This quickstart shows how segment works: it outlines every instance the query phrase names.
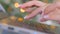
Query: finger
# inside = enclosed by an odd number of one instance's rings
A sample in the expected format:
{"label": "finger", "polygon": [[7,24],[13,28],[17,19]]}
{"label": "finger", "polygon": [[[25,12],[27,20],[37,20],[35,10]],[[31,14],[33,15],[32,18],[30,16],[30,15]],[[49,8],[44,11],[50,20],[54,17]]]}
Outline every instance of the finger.
{"label": "finger", "polygon": [[31,1],[27,2],[19,6],[21,8],[32,7],[32,6],[39,7],[46,5],[46,3],[39,1]]}
{"label": "finger", "polygon": [[60,16],[60,11],[56,11],[58,12],[55,11],[53,12],[52,12],[48,14],[48,18],[46,19],[53,20],[59,21],[60,19],[59,20]]}
{"label": "finger", "polygon": [[59,21],[59,19],[60,21],[59,16],[51,14],[47,14],[49,15],[44,15],[44,18],[47,20],[54,20]]}
{"label": "finger", "polygon": [[28,9],[25,9],[27,13],[28,11],[28,13],[32,12],[32,9],[31,8],[26,8]]}
{"label": "finger", "polygon": [[40,17],[40,22],[44,22],[48,20],[42,17],[41,19]]}
{"label": "finger", "polygon": [[35,5],[38,7],[44,6],[48,3],[45,3],[41,1],[35,1]]}
{"label": "finger", "polygon": [[34,8],[28,8],[24,9],[26,10],[26,12],[30,13],[38,8],[36,7],[32,7]]}
{"label": "finger", "polygon": [[48,19],[48,15],[41,15],[40,20],[40,22],[44,22],[48,20],[47,17]]}
{"label": "finger", "polygon": [[30,6],[34,5],[35,2],[31,1],[30,1],[28,2],[27,2],[19,6],[21,8],[32,7]]}
{"label": "finger", "polygon": [[49,14],[49,13],[54,11],[56,8],[55,4],[50,4],[52,5],[48,5],[45,10],[44,15]]}
{"label": "finger", "polygon": [[37,9],[32,12],[32,13],[25,17],[25,19],[29,20],[30,19],[32,18],[41,12],[41,8],[37,8]]}
{"label": "finger", "polygon": [[54,11],[47,13],[49,14],[44,15],[44,19],[45,18],[49,20],[53,20],[60,21],[59,17],[60,19],[60,10],[56,8]]}

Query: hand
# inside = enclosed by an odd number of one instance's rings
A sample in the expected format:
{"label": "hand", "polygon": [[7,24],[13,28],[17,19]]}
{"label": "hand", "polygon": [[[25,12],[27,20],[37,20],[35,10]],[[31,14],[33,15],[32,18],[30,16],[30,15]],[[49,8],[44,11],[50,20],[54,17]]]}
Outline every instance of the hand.
{"label": "hand", "polygon": [[[43,13],[42,17],[40,21],[51,20],[53,20],[60,21],[59,17],[60,19],[60,4],[58,3],[54,4],[52,4],[48,5],[44,11],[44,15]],[[30,19],[38,14],[39,14],[39,11],[41,14],[41,8],[47,4],[40,1],[30,1],[26,3],[25,3],[20,6],[20,8],[25,8],[26,10],[26,7],[32,7],[33,5],[38,6],[40,7],[33,11],[30,10],[32,9],[27,9],[26,11],[30,13],[31,12],[31,14],[29,14],[26,18],[26,19]]]}
{"label": "hand", "polygon": [[47,20],[55,20],[59,22],[60,22],[60,4],[58,3],[54,3],[56,4],[51,4],[48,6],[46,8],[43,15],[42,20],[42,21]]}
{"label": "hand", "polygon": [[[42,7],[46,5],[46,3],[40,1],[34,0],[32,1],[30,1],[25,3],[21,5],[20,4],[20,8],[22,8],[26,10],[26,12],[31,13],[27,16],[26,17],[25,19],[30,19],[37,15],[38,14],[42,12],[42,10],[41,12]],[[39,8],[36,8],[36,9],[32,11],[32,9],[29,9],[33,6],[37,6]]]}

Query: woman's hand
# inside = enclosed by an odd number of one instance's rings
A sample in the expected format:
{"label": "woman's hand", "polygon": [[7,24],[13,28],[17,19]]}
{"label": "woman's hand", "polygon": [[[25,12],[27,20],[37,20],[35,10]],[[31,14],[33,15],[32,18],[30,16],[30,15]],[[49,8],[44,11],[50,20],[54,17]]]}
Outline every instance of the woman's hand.
{"label": "woman's hand", "polygon": [[[51,4],[48,6],[46,8],[44,12],[44,14],[42,18],[43,20],[55,20],[59,22],[60,22],[60,2],[56,2],[58,3]],[[43,18],[44,18],[45,19],[43,19]]]}
{"label": "woman's hand", "polygon": [[[29,15],[24,18],[27,19],[27,20],[32,18],[38,14],[42,12],[42,10],[41,10],[44,5],[45,7],[46,3],[40,1],[34,0],[27,2],[19,6],[21,8],[25,9],[27,11],[25,12],[31,13]],[[37,8],[36,9],[32,11],[31,7],[32,9],[32,6],[36,6]]]}
{"label": "woman's hand", "polygon": [[[40,1],[34,0],[36,1],[32,0],[34,1],[30,1],[21,5],[20,8],[26,9],[26,12],[31,13],[27,16],[26,17],[25,19],[30,19],[38,14],[42,12],[42,10],[41,10],[43,6],[46,6],[46,3]],[[44,11],[44,15],[43,13],[42,17],[40,21],[51,20],[53,20],[60,21],[60,3],[53,3],[55,4],[51,4],[46,7]],[[33,11],[32,12],[30,8],[33,6],[38,6],[38,8]],[[27,7],[28,7],[28,8],[27,9]]]}

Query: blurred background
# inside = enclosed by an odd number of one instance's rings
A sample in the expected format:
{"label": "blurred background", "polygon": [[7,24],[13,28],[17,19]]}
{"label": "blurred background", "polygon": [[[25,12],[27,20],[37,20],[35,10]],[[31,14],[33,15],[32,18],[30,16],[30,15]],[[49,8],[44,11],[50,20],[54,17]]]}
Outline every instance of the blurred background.
{"label": "blurred background", "polygon": [[[1,24],[0,24],[0,34],[25,34],[26,33],[26,34],[30,34],[31,32],[32,34],[46,34],[47,32],[48,34],[59,34],[60,33],[60,25],[59,24],[58,25],[56,21],[51,21],[51,20],[49,20],[43,23],[38,22],[38,17],[40,17],[40,15],[38,15],[31,20],[24,20],[24,17],[29,14],[28,13],[19,11],[21,10],[21,8],[16,8],[15,4],[22,4],[31,0],[0,0],[0,22]],[[39,0],[43,2],[46,2],[46,3],[52,3],[57,1],[60,1],[60,0]],[[16,31],[19,31],[19,32],[16,32]],[[29,31],[30,33],[27,33]],[[21,28],[19,29],[19,28]],[[14,30],[15,29],[15,30]],[[22,31],[21,30],[22,30]],[[32,32],[33,32],[33,33]],[[37,32],[37,33],[36,33]],[[39,33],[38,32],[39,32]]]}

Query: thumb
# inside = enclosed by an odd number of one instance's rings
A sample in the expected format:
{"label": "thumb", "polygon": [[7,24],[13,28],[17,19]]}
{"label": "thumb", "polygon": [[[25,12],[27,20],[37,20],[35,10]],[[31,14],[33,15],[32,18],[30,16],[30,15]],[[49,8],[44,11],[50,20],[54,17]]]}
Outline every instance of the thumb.
{"label": "thumb", "polygon": [[49,16],[47,15],[42,15],[40,19],[40,22],[44,22],[48,20],[49,20]]}
{"label": "thumb", "polygon": [[34,17],[41,12],[41,8],[38,8],[32,12],[27,16],[24,18],[28,20]]}

